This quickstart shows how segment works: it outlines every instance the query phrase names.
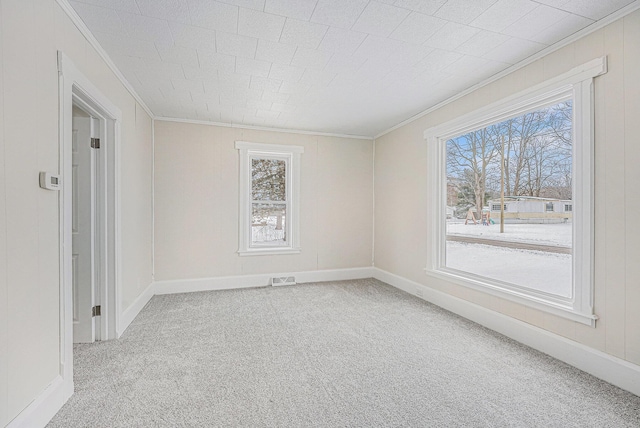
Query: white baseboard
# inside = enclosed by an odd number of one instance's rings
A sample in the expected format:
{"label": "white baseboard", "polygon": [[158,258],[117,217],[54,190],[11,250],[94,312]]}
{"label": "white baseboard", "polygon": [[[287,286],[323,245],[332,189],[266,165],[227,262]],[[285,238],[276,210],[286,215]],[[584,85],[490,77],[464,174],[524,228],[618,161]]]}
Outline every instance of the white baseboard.
{"label": "white baseboard", "polygon": [[26,408],[7,425],[7,428],[20,428],[43,427],[50,421],[65,403],[64,394],[64,388],[62,376],[57,376]]}
{"label": "white baseboard", "polygon": [[[304,272],[300,272],[293,274],[295,276],[298,283],[337,281],[358,279],[371,278],[374,276],[374,267],[363,267],[361,268],[354,268],[330,270],[321,270]],[[269,275],[270,277],[277,275]]]}
{"label": "white baseboard", "polygon": [[128,308],[124,310],[120,316],[116,332],[118,339],[123,334],[126,329],[154,295],[155,286],[152,282],[138,297]]}
{"label": "white baseboard", "polygon": [[[634,394],[640,396],[640,366],[636,365],[521,321],[447,294],[383,270],[371,267],[289,273],[209,278],[185,280],[161,281],[150,284],[131,306],[124,311],[120,317],[118,336],[122,334],[152,297],[156,294],[163,294],[267,286],[272,276],[295,276],[298,283],[332,281],[367,278],[375,278],[413,295],[420,289],[423,299],[484,326],[569,364]],[[45,426],[64,404],[64,381],[59,375],[35,400],[7,425],[7,428],[38,427]]]}
{"label": "white baseboard", "polygon": [[443,308],[504,335],[584,371],[594,376],[639,396],[640,396],[640,366],[634,364],[550,332],[459,298],[455,297],[402,277],[374,267],[374,278],[414,295],[419,288],[422,294],[421,298]]}
{"label": "white baseboard", "polygon": [[373,277],[373,267],[358,268],[296,272],[274,273],[251,275],[218,277],[191,279],[156,281],[154,284],[154,293],[157,295],[189,292],[223,290],[267,286],[271,284],[271,278],[275,277],[294,276],[297,283],[332,281],[367,278]]}
{"label": "white baseboard", "polygon": [[[201,291],[218,290],[265,286],[269,285],[272,277],[280,276],[295,276],[297,283],[347,280],[373,277],[374,271],[372,267],[359,268],[283,273],[192,279],[154,282],[147,287],[129,307],[120,314],[116,331],[119,338],[154,295]],[[65,387],[62,377],[58,376],[48,387],[43,390],[35,400],[7,425],[7,428],[19,428],[44,427],[62,407],[66,401],[64,391]]]}

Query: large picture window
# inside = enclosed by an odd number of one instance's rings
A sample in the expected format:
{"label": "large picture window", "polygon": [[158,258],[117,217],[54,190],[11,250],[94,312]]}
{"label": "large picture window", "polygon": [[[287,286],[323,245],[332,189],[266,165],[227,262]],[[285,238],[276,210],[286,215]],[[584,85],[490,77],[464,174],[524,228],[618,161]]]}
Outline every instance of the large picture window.
{"label": "large picture window", "polygon": [[298,239],[299,222],[299,160],[304,148],[297,146],[286,146],[243,142],[237,141],[236,146],[240,153],[240,216],[239,251],[240,255],[277,254],[287,254],[300,252]]}
{"label": "large picture window", "polygon": [[512,97],[426,131],[425,136],[429,149],[429,181],[430,201],[434,201],[429,220],[429,258],[426,270],[428,274],[560,315],[590,325],[596,325],[593,310],[593,77],[606,72],[606,59],[602,57]]}
{"label": "large picture window", "polygon": [[[444,266],[461,271],[562,297],[571,297],[572,267],[572,236],[573,220],[570,214],[553,212],[555,204],[572,201],[572,102],[570,98],[454,137],[445,142],[446,186],[455,190],[448,193],[447,206],[455,215],[446,220]],[[506,201],[511,209],[505,210]]]}

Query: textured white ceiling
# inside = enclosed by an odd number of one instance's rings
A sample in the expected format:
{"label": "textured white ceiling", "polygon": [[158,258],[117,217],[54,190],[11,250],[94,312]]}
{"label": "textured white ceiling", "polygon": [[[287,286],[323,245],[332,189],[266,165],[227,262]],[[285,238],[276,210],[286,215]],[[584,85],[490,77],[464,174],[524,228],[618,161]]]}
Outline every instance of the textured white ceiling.
{"label": "textured white ceiling", "polygon": [[373,136],[516,63],[629,4],[634,0],[196,0],[76,0],[71,4],[129,82],[156,116],[334,133]]}

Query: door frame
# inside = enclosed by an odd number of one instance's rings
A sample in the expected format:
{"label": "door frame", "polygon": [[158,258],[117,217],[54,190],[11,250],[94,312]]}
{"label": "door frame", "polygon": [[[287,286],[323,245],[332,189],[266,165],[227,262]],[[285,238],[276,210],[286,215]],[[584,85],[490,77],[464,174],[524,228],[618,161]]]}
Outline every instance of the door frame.
{"label": "door frame", "polygon": [[94,85],[81,73],[75,65],[62,51],[58,51],[59,93],[59,173],[62,179],[62,189],[59,194],[60,290],[60,374],[63,380],[65,402],[73,393],[73,318],[72,273],[72,123],[74,103],[100,122],[101,151],[97,163],[97,176],[105,178],[98,185],[96,197],[97,203],[96,214],[97,224],[95,236],[99,246],[96,267],[100,281],[98,300],[101,306],[101,315],[99,336],[103,340],[118,338],[118,320],[120,313],[121,280],[120,197],[120,152],[122,112]]}
{"label": "door frame", "polygon": [[[89,284],[73,276],[73,283],[76,289],[73,289],[73,343],[87,343],[102,340],[101,317],[92,316],[92,309],[86,305],[87,301],[81,296],[90,297],[91,306],[100,305],[102,300],[100,293],[103,286],[101,279],[104,274],[99,263],[101,259],[103,238],[99,232],[104,231],[102,225],[105,217],[100,213],[104,211],[105,203],[100,197],[99,187],[106,180],[105,170],[101,167],[104,163],[104,149],[93,150],[90,146],[90,138],[98,138],[103,142],[105,136],[101,129],[101,120],[95,117],[94,109],[75,94],[72,94],[74,115],[73,120],[73,134],[72,139],[77,146],[75,149],[80,157],[79,165],[75,163],[76,152],[71,155],[73,161],[72,168],[83,166],[83,175],[73,176],[71,185],[74,196],[79,196],[78,200],[72,200],[73,215],[79,214],[79,219],[72,218],[77,228],[88,211],[89,217],[89,223],[85,221],[82,235],[76,236],[77,230],[72,231],[72,245],[73,257],[79,257],[78,251],[75,246],[78,238],[78,244],[85,247],[83,253],[88,250],[89,254],[81,254],[84,261],[81,268],[72,265],[73,269],[72,276],[79,274],[84,268],[85,275],[89,272],[89,278],[82,275],[83,280],[90,279]],[[82,191],[78,192],[73,186],[84,186],[88,185],[90,194],[82,198]],[[86,114],[87,118],[79,118],[75,116],[76,108]],[[86,120],[86,124],[76,127],[76,120]],[[83,128],[82,139],[75,134],[79,128]],[[90,337],[84,334],[90,332]],[[83,305],[77,308],[76,304]]]}

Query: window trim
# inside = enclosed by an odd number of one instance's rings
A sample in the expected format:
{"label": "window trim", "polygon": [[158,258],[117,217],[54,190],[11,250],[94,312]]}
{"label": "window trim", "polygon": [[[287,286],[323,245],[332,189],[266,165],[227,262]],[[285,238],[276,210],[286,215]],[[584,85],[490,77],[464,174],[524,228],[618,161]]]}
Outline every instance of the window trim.
{"label": "window trim", "polygon": [[[300,193],[300,164],[301,154],[305,151],[303,146],[283,145],[236,141],[234,146],[239,152],[240,163],[239,174],[239,245],[238,253],[240,256],[297,254],[301,252],[300,245],[300,211],[299,207]],[[274,158],[286,160],[287,164],[286,183],[287,201],[286,205],[287,219],[285,224],[288,246],[252,246],[251,221],[252,200],[251,185],[251,160],[257,158]]]}
{"label": "window trim", "polygon": [[[569,71],[518,93],[447,122],[425,130],[424,135],[427,145],[428,170],[427,185],[427,200],[435,202],[427,212],[428,230],[427,242],[428,246],[426,273],[435,279],[448,281],[595,327],[597,317],[594,313],[594,276],[593,272],[594,260],[594,209],[593,204],[594,182],[593,166],[594,140],[594,107],[593,78],[607,72],[607,60],[606,56],[588,62]],[[573,217],[572,298],[567,298],[514,285],[446,267],[444,263],[446,233],[445,229],[446,183],[444,165],[446,153],[445,145],[448,139],[530,111],[560,102],[569,98],[573,99],[573,169],[574,173],[573,202],[575,215]]]}

